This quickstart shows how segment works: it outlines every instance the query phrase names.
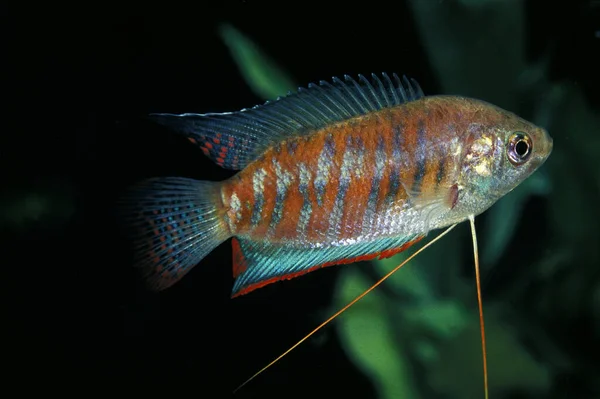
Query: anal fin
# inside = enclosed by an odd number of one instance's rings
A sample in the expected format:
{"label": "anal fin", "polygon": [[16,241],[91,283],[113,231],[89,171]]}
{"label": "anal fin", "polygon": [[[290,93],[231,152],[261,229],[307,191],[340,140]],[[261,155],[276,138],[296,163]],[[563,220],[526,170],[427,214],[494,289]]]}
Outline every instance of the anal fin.
{"label": "anal fin", "polygon": [[244,238],[233,239],[233,273],[235,281],[232,293],[232,297],[243,295],[277,281],[288,280],[328,266],[347,264],[368,260],[388,258],[407,249],[422,239],[423,235],[406,237],[388,237],[368,242],[342,246],[333,246],[326,248],[303,248],[277,245],[261,242],[257,242]]}

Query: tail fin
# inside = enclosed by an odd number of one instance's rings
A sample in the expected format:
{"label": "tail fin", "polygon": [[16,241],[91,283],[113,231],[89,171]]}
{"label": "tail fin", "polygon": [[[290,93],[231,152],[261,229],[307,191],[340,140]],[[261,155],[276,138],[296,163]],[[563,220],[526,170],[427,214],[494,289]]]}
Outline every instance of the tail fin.
{"label": "tail fin", "polygon": [[178,281],[210,252],[229,237],[229,230],[223,217],[223,212],[218,208],[220,193],[220,183],[170,177],[149,179],[136,186],[123,198],[121,210],[134,242],[136,265],[142,272],[149,287],[154,290],[161,290],[169,287]]}

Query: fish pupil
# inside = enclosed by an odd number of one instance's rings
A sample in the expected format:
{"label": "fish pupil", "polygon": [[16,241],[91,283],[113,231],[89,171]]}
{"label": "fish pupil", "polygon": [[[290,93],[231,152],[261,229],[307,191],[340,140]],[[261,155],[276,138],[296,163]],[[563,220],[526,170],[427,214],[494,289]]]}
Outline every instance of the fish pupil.
{"label": "fish pupil", "polygon": [[529,150],[529,145],[526,141],[522,140],[521,140],[516,143],[515,147],[515,151],[517,155],[521,158],[525,157],[528,154]]}

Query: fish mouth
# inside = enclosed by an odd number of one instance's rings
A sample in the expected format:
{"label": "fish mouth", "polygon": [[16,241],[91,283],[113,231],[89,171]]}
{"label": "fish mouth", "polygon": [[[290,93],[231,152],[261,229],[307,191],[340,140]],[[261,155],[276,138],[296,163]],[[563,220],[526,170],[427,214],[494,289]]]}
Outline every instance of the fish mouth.
{"label": "fish mouth", "polygon": [[542,129],[544,142],[545,142],[545,157],[547,158],[551,153],[553,149],[553,139],[545,129]]}
{"label": "fish mouth", "polygon": [[537,169],[546,162],[552,152],[553,148],[553,140],[545,129],[540,128],[541,132],[540,139],[541,144],[535,156],[535,161],[531,163],[528,169],[529,174],[533,173]]}

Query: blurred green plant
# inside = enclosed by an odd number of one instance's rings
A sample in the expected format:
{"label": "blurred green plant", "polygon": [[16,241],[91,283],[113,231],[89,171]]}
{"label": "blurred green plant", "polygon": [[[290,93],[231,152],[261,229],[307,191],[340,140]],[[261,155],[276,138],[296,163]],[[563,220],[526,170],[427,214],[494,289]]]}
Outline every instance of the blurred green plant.
{"label": "blurred green plant", "polygon": [[[386,298],[381,292],[374,291],[353,306],[352,312],[337,321],[338,332],[341,342],[350,358],[363,373],[370,378],[376,388],[379,398],[392,399],[400,397],[404,397],[417,399],[421,397],[414,383],[410,364],[404,361],[403,347],[398,345],[391,319],[381,315],[387,315]],[[357,268],[353,268],[342,275],[339,281],[338,295],[341,302],[348,303],[370,287],[369,281],[365,279]],[[390,354],[391,347],[396,349]]]}
{"label": "blurred green plant", "polygon": [[219,34],[229,49],[232,56],[242,75],[249,86],[256,95],[266,100],[271,100],[286,94],[289,91],[294,91],[298,88],[289,75],[272,60],[252,41],[232,26],[227,24],[224,24],[219,27]]}
{"label": "blurred green plant", "polygon": [[34,228],[39,227],[46,229],[55,228],[67,222],[74,215],[74,194],[72,188],[67,182],[52,178],[47,179],[39,179],[25,187],[7,185],[0,200],[0,230],[5,229],[16,235],[24,234]]}

